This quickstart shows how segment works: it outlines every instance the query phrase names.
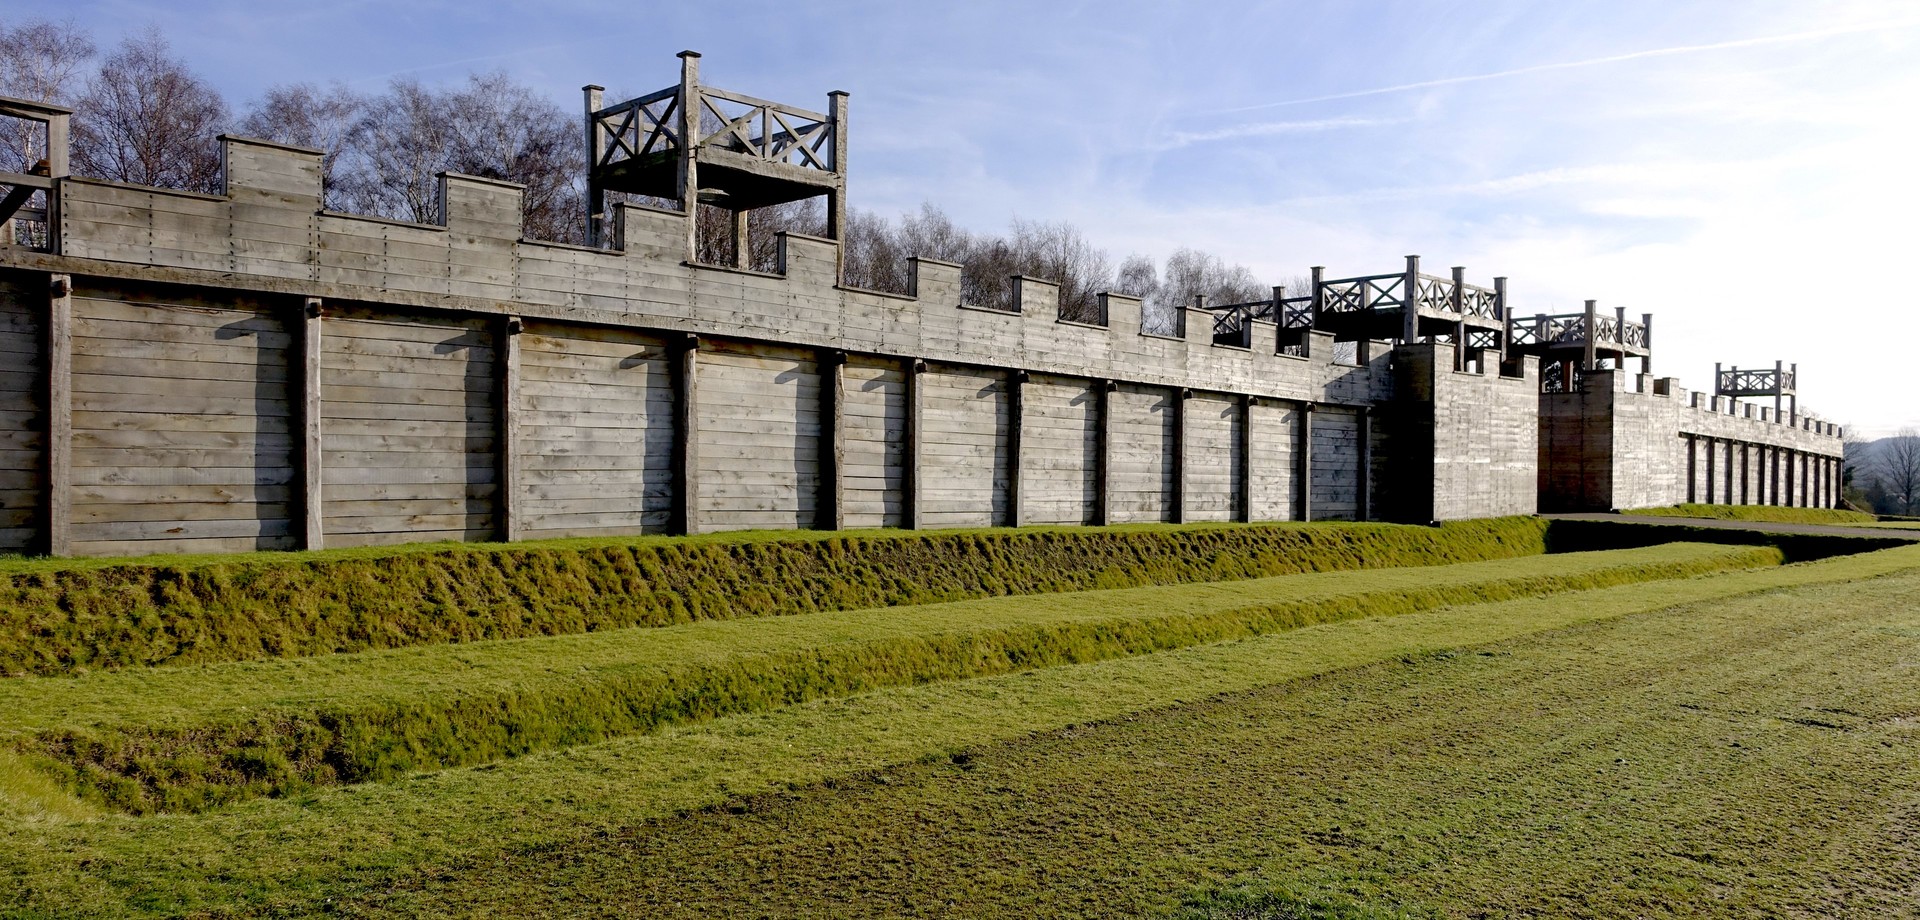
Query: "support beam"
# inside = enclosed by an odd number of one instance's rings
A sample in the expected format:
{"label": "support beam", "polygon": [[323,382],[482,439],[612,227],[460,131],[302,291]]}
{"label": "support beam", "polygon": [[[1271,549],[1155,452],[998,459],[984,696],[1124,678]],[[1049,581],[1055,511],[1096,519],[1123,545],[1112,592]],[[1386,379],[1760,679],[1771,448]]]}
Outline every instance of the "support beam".
{"label": "support beam", "polygon": [[848,104],[849,93],[837,90],[829,93],[829,117],[832,132],[832,166],[838,182],[828,194],[827,215],[827,237],[843,244],[835,249],[836,262],[835,277],[836,282],[844,280],[844,261],[846,249],[844,239],[847,226],[847,210],[846,177],[847,172],[850,128]]}
{"label": "support beam", "polygon": [[1312,521],[1312,478],[1313,468],[1312,451],[1313,415],[1316,405],[1311,402],[1302,402],[1299,414],[1299,451],[1298,513],[1297,520]]}
{"label": "support beam", "polygon": [[1024,389],[1029,376],[1026,370],[1009,370],[1007,374],[1008,416],[1009,424],[1007,440],[1008,489],[1006,526],[1019,527],[1026,523],[1023,506],[1023,469]]}
{"label": "support beam", "polygon": [[1363,406],[1357,410],[1357,455],[1358,475],[1356,483],[1356,521],[1366,521],[1372,519],[1371,498],[1371,471],[1372,459],[1371,436],[1373,421],[1371,407]]}
{"label": "support beam", "polygon": [[1403,295],[1403,321],[1401,335],[1401,344],[1412,344],[1418,342],[1419,336],[1418,289],[1420,269],[1420,257],[1416,255],[1407,255],[1406,260]]}
{"label": "support beam", "polygon": [[518,406],[521,371],[520,343],[523,321],[520,317],[508,315],[501,318],[497,327],[496,371],[496,395],[499,408],[499,437],[496,448],[498,475],[496,489],[497,517],[501,540],[511,542],[525,538],[523,516],[525,503],[522,497],[521,412]]}
{"label": "support beam", "polygon": [[1687,478],[1686,499],[1687,503],[1697,503],[1697,467],[1698,439],[1691,435],[1685,435],[1687,447]]}
{"label": "support beam", "polygon": [[676,181],[685,222],[685,259],[690,262],[698,262],[698,218],[699,212],[697,163],[695,156],[696,141],[701,135],[701,111],[699,77],[700,54],[689,50],[677,55],[683,61],[677,118],[680,142]]}
{"label": "support beam", "polygon": [[688,335],[675,345],[672,363],[672,382],[675,404],[672,476],[675,505],[670,529],[675,533],[687,535],[699,533],[699,454],[698,367],[699,341],[697,336]]}
{"label": "support beam", "polygon": [[922,378],[927,369],[926,362],[918,359],[908,359],[904,381],[906,409],[905,455],[903,459],[903,526],[908,529],[920,529],[923,525],[923,479],[921,472],[924,454],[924,386]]}
{"label": "support beam", "polygon": [[599,248],[604,246],[603,229],[606,217],[605,191],[596,179],[600,159],[605,153],[607,132],[593,114],[603,107],[604,87],[589,84],[583,87],[585,109],[587,168],[588,183],[585,222],[585,239],[588,247]]}
{"label": "support beam", "polygon": [[1236,483],[1236,506],[1234,519],[1242,523],[1249,523],[1253,520],[1255,440],[1254,410],[1258,403],[1258,396],[1244,395],[1240,400],[1238,424],[1240,431],[1240,439],[1238,456],[1240,475]]}
{"label": "support beam", "polygon": [[1190,465],[1187,449],[1187,403],[1192,394],[1188,388],[1175,388],[1173,392],[1174,410],[1172,440],[1172,453],[1175,465],[1174,476],[1174,494],[1171,501],[1171,521],[1176,524],[1188,522],[1186,506],[1189,491],[1189,471]]}
{"label": "support beam", "polygon": [[818,462],[820,482],[814,528],[824,530],[842,530],[845,525],[845,462],[846,440],[845,411],[845,377],[846,353],[838,350],[823,350],[816,356],[820,382],[820,438]]}
{"label": "support beam", "polygon": [[47,553],[54,556],[71,556],[72,542],[73,359],[72,280],[68,274],[51,274],[48,280],[49,305],[46,328],[46,485]]}
{"label": "support beam", "polygon": [[1101,527],[1113,523],[1112,514],[1113,473],[1112,467],[1113,431],[1113,394],[1118,385],[1112,380],[1094,380],[1095,407],[1098,414],[1096,434],[1096,490],[1093,523]]}
{"label": "support beam", "polygon": [[325,544],[322,423],[323,415],[322,373],[324,346],[324,306],[321,298],[304,298],[300,319],[298,364],[295,377],[298,381],[299,410],[297,420],[301,434],[299,453],[301,492],[299,504],[301,517],[301,548],[311,550],[323,549]]}
{"label": "support beam", "polygon": [[1739,445],[1739,494],[1738,503],[1742,505],[1750,504],[1751,466],[1751,446],[1744,442]]}
{"label": "support beam", "polygon": [[1586,300],[1584,310],[1585,317],[1583,362],[1582,371],[1590,372],[1596,369],[1597,359],[1597,300]]}
{"label": "support beam", "polygon": [[751,254],[749,236],[749,225],[748,212],[744,210],[735,210],[731,212],[731,234],[733,250],[733,263],[735,268],[746,269],[751,268]]}
{"label": "support beam", "polygon": [[[1466,345],[1467,327],[1464,318],[1465,307],[1464,302],[1465,270],[1464,266],[1453,266],[1452,271],[1452,280],[1451,307],[1456,315],[1453,337],[1453,369],[1457,372],[1466,370],[1467,356]],[[1364,514],[1360,519],[1365,520]]]}
{"label": "support beam", "polygon": [[1797,452],[1788,448],[1785,457],[1786,470],[1785,475],[1785,506],[1790,507],[1796,507],[1796,468]]}
{"label": "support beam", "polygon": [[1711,504],[1717,495],[1716,484],[1716,463],[1717,447],[1715,439],[1709,437],[1705,439],[1706,455],[1706,464],[1705,491],[1707,498],[1707,503]]}
{"label": "support beam", "polygon": [[1498,275],[1494,280],[1494,292],[1496,316],[1504,325],[1499,344],[1501,362],[1505,362],[1509,356],[1512,330],[1513,326],[1512,317],[1507,305],[1507,277]]}

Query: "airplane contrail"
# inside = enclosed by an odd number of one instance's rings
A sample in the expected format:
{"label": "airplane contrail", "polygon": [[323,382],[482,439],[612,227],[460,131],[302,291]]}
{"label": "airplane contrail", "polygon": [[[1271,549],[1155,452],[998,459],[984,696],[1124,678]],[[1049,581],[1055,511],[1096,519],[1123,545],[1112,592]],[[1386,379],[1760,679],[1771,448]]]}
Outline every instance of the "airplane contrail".
{"label": "airplane contrail", "polygon": [[1687,45],[1639,51],[1577,61],[1543,64],[1487,73],[1453,77],[1217,110],[1216,114],[1239,112],[1373,96],[1490,80],[1537,73],[1586,67],[1650,58],[1728,49],[1804,41],[1836,36],[1920,26],[1920,20],[1904,20],[1834,28],[1705,44]]}

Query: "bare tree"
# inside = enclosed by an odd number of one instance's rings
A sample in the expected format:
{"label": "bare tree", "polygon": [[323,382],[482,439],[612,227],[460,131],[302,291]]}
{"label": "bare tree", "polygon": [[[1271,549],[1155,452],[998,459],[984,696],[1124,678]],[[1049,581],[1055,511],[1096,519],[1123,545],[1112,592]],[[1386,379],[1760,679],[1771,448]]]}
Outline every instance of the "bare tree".
{"label": "bare tree", "polygon": [[1920,509],[1920,433],[1912,427],[1904,427],[1894,436],[1878,443],[1877,472],[1880,483],[1892,499],[1898,503],[1902,514],[1911,514]]}
{"label": "bare tree", "polygon": [[1164,334],[1174,334],[1180,327],[1180,311],[1192,307],[1198,297],[1209,304],[1233,304],[1265,299],[1271,296],[1270,289],[1264,289],[1245,266],[1228,265],[1216,256],[1188,248],[1180,248],[1167,258],[1159,284],[1148,298],[1144,310],[1143,329]]}
{"label": "bare tree", "polygon": [[343,156],[351,163],[361,147],[361,119],[369,101],[365,97],[338,83],[325,88],[309,82],[271,87],[239,123],[238,130],[246,135],[276,142],[319,149],[324,153],[322,164],[323,186],[329,207],[342,208],[336,189]]}
{"label": "bare tree", "polygon": [[124,41],[103,62],[76,103],[73,158],[77,173],[131,183],[206,192],[216,191],[220,178],[220,153],[215,140],[227,119],[227,108],[218,93],[188,70],[184,62],[172,56],[166,39],[154,28]]}
{"label": "bare tree", "polygon": [[1110,288],[1113,280],[1111,264],[1105,251],[1094,247],[1074,225],[1066,222],[1035,222],[1014,220],[1011,244],[1017,265],[1017,273],[1053,281],[1059,286],[1058,316],[1062,319],[1083,322],[1097,322],[1101,320],[1097,294]]}
{"label": "bare tree", "polygon": [[[60,105],[71,103],[74,86],[95,55],[95,45],[73,23],[55,23],[43,20],[28,20],[11,27],[0,25],[0,95]],[[44,130],[26,121],[13,121],[0,134],[0,171],[29,172],[46,155]]]}

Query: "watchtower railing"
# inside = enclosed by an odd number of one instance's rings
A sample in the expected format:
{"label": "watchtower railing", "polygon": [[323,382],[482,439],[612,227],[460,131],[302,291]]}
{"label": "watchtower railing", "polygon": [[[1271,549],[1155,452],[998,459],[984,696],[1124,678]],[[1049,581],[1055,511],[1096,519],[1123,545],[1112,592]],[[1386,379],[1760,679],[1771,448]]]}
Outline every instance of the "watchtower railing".
{"label": "watchtower railing", "polygon": [[26,128],[17,133],[25,143],[20,151],[25,162],[5,164],[21,166],[23,171],[0,170],[0,246],[15,246],[44,251],[56,250],[55,227],[57,181],[69,174],[68,162],[70,109],[0,96],[0,124]]}
{"label": "watchtower railing", "polygon": [[594,166],[602,170],[619,162],[669,156],[682,149],[679,125],[680,87],[675,86],[592,112],[593,125],[603,144],[596,154]]}
{"label": "watchtower railing", "polygon": [[1332,314],[1365,312],[1369,310],[1395,310],[1406,304],[1404,272],[1321,281],[1320,286],[1322,297],[1321,312]]}
{"label": "watchtower railing", "polygon": [[1742,396],[1770,395],[1792,392],[1796,389],[1797,369],[1766,368],[1762,369],[1729,368],[1720,370],[1717,376],[1716,391],[1717,395]]}
{"label": "watchtower railing", "polygon": [[[1353,313],[1367,310],[1388,311],[1400,309],[1406,305],[1407,274],[1403,272],[1323,281],[1321,285],[1324,300],[1322,310],[1328,313]],[[1416,273],[1413,301],[1418,310],[1434,313],[1456,314],[1494,320],[1500,320],[1499,300],[1494,289],[1454,282],[1452,278]],[[1456,306],[1456,286],[1459,296]]]}
{"label": "watchtower railing", "polygon": [[[694,146],[720,149],[770,163],[779,163],[830,174],[836,170],[832,145],[838,142],[836,125],[827,115],[697,84],[692,90],[691,121],[696,126]],[[675,86],[597,110],[591,116],[601,144],[594,165],[603,170],[629,160],[653,160],[677,154],[685,144],[682,112],[689,108],[681,86]]]}
{"label": "watchtower railing", "polygon": [[[1537,315],[1530,321],[1515,322],[1512,328],[1511,344],[1518,346],[1584,345],[1588,340],[1587,315],[1583,313],[1573,314]],[[1594,319],[1594,342],[1645,349],[1649,340],[1646,324],[1623,321],[1614,316],[1596,315]]]}

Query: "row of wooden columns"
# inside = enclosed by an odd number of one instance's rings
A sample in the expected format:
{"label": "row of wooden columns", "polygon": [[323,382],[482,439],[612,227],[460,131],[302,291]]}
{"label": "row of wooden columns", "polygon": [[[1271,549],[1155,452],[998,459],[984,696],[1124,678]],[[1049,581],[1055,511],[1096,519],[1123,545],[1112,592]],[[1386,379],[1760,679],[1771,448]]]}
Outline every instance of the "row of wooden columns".
{"label": "row of wooden columns", "polygon": [[[1688,443],[1687,476],[1687,502],[1701,502],[1701,453],[1704,453],[1704,499],[1709,504],[1724,496],[1723,503],[1821,507],[1838,507],[1842,500],[1841,459],[1773,445],[1703,435],[1683,434]],[[1756,465],[1752,462],[1757,451],[1760,483],[1751,482]],[[1727,454],[1723,476],[1720,454]]]}
{"label": "row of wooden columns", "polygon": [[[672,352],[675,413],[673,486],[675,497],[672,530],[680,534],[699,532],[698,373],[699,339],[688,335]],[[818,353],[821,430],[819,456],[820,483],[814,528],[834,531],[845,527],[845,352],[826,350]],[[911,530],[923,527],[923,381],[928,368],[924,359],[903,360],[905,420],[902,472],[902,526]],[[1027,523],[1022,512],[1022,421],[1029,371],[1004,369],[1009,425],[1007,436],[1007,517],[1000,524],[1017,527]],[[1096,526],[1112,523],[1113,394],[1120,386],[1113,380],[1092,381],[1098,424],[1094,475],[1096,502],[1091,519]],[[1249,523],[1253,517],[1254,441],[1253,408],[1271,397],[1239,395],[1240,475],[1236,488],[1232,520]],[[1315,402],[1299,401],[1294,519],[1312,520],[1312,439]],[[1193,391],[1181,388],[1174,391],[1176,406],[1169,453],[1176,459],[1170,518],[1174,523],[1188,523],[1185,508],[1188,489],[1185,406]],[[1359,411],[1358,517],[1365,520],[1369,513],[1368,484],[1370,416],[1363,406]]]}
{"label": "row of wooden columns", "polygon": [[[72,547],[73,280],[66,274],[50,275],[46,349],[45,552],[68,556]],[[320,549],[326,544],[323,495],[322,392],[324,303],[318,298],[303,298],[294,328],[298,358],[294,382],[297,535],[303,548]],[[496,510],[500,537],[511,541],[526,537],[516,484],[522,475],[519,399],[521,318],[502,315],[494,325],[498,417]],[[680,534],[700,530],[698,336],[682,334],[669,347],[674,411],[674,440],[671,476],[674,499],[670,528]],[[845,352],[823,351],[818,356],[821,384],[820,491],[815,526],[821,530],[845,527]],[[922,377],[928,369],[924,360],[903,361],[907,410],[902,482],[905,528],[922,527]],[[1105,380],[1092,382],[1098,421],[1095,524],[1112,523],[1113,395],[1120,384]],[[1005,370],[1008,395],[1008,519],[997,523],[1021,526],[1021,441],[1027,371]],[[1254,507],[1255,442],[1254,408],[1269,397],[1238,396],[1241,440],[1233,520],[1251,521]],[[1299,401],[1294,518],[1309,521],[1313,514],[1313,402]],[[1193,391],[1178,389],[1171,452],[1176,467],[1170,519],[1184,523],[1188,483],[1185,406]],[[1369,414],[1359,408],[1358,518],[1369,517]]]}

